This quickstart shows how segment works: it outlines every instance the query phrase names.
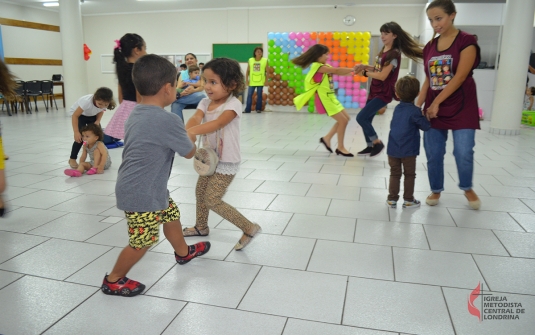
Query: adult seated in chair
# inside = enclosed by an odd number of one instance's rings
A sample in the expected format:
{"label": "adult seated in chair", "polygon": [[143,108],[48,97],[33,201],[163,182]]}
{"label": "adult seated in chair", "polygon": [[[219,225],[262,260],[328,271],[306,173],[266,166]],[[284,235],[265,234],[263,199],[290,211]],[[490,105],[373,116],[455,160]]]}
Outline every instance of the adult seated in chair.
{"label": "adult seated in chair", "polygon": [[[171,104],[171,111],[175,114],[179,116],[184,121],[183,110],[189,105],[197,105],[202,99],[206,97],[203,92],[204,88],[202,80],[200,80],[196,83],[190,83],[186,84],[184,81],[189,79],[189,75],[188,70],[180,71],[180,75],[178,81],[177,88],[182,88],[187,85],[188,87],[183,90],[179,96],[177,93],[177,100]],[[195,55],[191,53],[187,53],[185,57],[185,62],[188,67],[193,65],[197,66],[197,59]]]}

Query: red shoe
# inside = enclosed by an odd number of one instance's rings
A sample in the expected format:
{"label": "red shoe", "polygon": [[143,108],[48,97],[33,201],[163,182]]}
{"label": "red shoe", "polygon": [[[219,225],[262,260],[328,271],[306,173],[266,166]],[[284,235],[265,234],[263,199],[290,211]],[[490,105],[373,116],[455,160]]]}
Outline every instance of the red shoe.
{"label": "red shoe", "polygon": [[210,242],[201,242],[191,245],[189,245],[189,251],[187,256],[183,257],[182,257],[175,253],[175,258],[177,263],[181,265],[183,265],[187,263],[194,258],[206,254],[209,250],[211,246]]}
{"label": "red shoe", "polygon": [[137,281],[131,280],[126,277],[121,278],[121,279],[114,283],[108,282],[107,278],[108,276],[106,275],[103,280],[103,285],[102,283],[101,289],[104,294],[113,295],[119,295],[127,297],[132,297],[137,295],[141,293],[145,289],[145,285],[144,285]]}

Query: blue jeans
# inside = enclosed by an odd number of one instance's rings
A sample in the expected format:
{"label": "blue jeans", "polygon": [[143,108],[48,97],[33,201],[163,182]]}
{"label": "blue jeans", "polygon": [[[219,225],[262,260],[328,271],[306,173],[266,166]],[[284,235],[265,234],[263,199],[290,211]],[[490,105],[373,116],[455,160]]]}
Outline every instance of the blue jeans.
{"label": "blue jeans", "polygon": [[[446,152],[446,143],[448,135],[448,130],[438,129],[432,128],[424,133],[424,146],[427,157],[428,176],[432,193],[441,193],[444,189],[444,156]],[[459,177],[459,188],[465,191],[472,190],[472,185],[474,156],[475,136],[475,129],[461,129],[459,130],[452,130],[454,146],[453,154],[455,158]]]}
{"label": "blue jeans", "polygon": [[181,97],[173,102],[171,106],[171,112],[177,115],[184,121],[183,113],[183,109],[188,105],[198,105],[199,102],[205,97],[204,93],[200,92],[196,92],[189,95],[182,97]]}
{"label": "blue jeans", "polygon": [[380,109],[387,105],[385,102],[378,98],[374,98],[367,102],[365,106],[358,114],[356,118],[357,121],[363,130],[365,139],[368,147],[372,147],[374,140],[378,139],[377,135],[372,125],[373,118]]}
{"label": "blue jeans", "polygon": [[257,89],[257,94],[256,111],[261,111],[262,107],[262,98],[263,86],[249,86],[248,89],[248,93],[246,106],[245,113],[250,113],[251,111],[253,96],[255,89]]}

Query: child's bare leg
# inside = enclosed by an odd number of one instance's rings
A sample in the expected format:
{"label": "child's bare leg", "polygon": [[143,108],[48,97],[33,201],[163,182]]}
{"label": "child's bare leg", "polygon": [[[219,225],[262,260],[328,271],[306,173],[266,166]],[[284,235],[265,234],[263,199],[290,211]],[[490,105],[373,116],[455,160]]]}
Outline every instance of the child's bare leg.
{"label": "child's bare leg", "polygon": [[99,168],[98,167],[101,162],[102,155],[98,148],[94,152],[94,163],[93,167],[95,168]]}
{"label": "child's bare leg", "polygon": [[88,162],[82,162],[84,163],[80,163],[77,169],[79,172],[83,174],[84,172],[85,171],[90,169],[91,168],[91,164]]}
{"label": "child's bare leg", "polygon": [[348,123],[349,121],[349,117],[346,111],[345,110],[332,116],[332,118],[336,120],[337,122],[338,127],[337,131],[338,141],[338,147],[337,145],[338,150],[342,152],[343,153],[349,153],[345,147],[344,144],[345,131]]}
{"label": "child's bare leg", "polygon": [[338,122],[336,122],[331,129],[323,138],[323,140],[330,146],[328,147],[332,146],[330,144],[332,138],[336,133],[338,129]]}
{"label": "child's bare leg", "polygon": [[120,254],[114,267],[111,273],[108,275],[107,280],[110,282],[115,282],[120,279],[126,276],[126,275],[130,270],[144,255],[148,251],[150,247],[146,247],[141,249],[136,249],[130,246],[126,246]]}
{"label": "child's bare leg", "polygon": [[182,257],[187,256],[189,251],[188,246],[185,240],[182,232],[182,228],[180,220],[176,220],[174,221],[168,222],[163,225],[163,231],[166,238],[170,242],[174,249],[176,254]]}
{"label": "child's bare leg", "polygon": [[5,170],[4,169],[0,169],[0,196],[2,195],[5,190],[6,186]]}

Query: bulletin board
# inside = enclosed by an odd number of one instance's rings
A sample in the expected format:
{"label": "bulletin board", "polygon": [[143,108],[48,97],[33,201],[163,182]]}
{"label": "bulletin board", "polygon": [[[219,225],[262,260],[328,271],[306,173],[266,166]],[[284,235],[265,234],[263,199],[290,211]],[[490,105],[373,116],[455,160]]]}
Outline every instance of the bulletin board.
{"label": "bulletin board", "polygon": [[213,48],[212,53],[214,58],[221,57],[225,57],[233,59],[241,63],[247,63],[250,58],[253,57],[253,52],[255,47],[263,47],[263,43],[246,43],[242,44],[213,44]]}

